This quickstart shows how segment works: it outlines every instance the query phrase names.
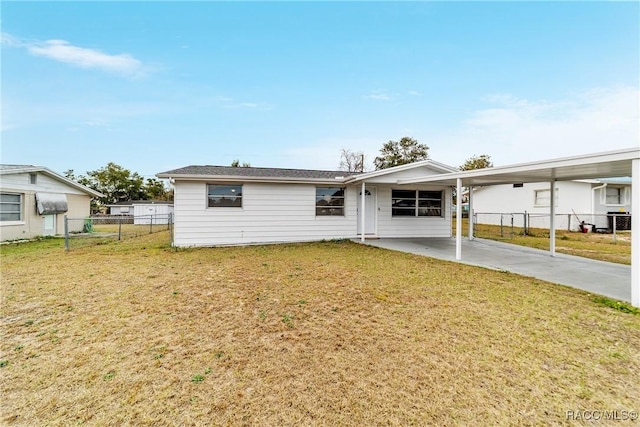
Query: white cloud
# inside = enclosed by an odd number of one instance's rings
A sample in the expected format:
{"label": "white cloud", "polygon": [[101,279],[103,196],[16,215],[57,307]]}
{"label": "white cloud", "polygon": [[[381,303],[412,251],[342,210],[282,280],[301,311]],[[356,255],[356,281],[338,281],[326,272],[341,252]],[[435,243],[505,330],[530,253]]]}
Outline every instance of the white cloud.
{"label": "white cloud", "polygon": [[385,101],[388,101],[393,99],[393,95],[391,95],[383,91],[375,91],[363,97],[366,99]]}
{"label": "white cloud", "polygon": [[50,40],[38,45],[32,45],[27,48],[29,52],[35,55],[42,56],[58,61],[74,65],[83,68],[91,68],[128,75],[136,75],[141,73],[142,69],[142,63],[138,60],[128,54],[109,55],[97,50],[78,47],[72,45],[68,42],[63,40]]}
{"label": "white cloud", "polygon": [[515,163],[632,147],[640,145],[640,115],[639,111],[640,91],[633,87],[611,87],[591,89],[568,99],[552,100],[528,100],[509,94],[491,95],[485,99],[492,105],[488,108],[475,111],[461,123],[461,129],[433,137],[430,153],[433,158],[455,166],[463,163],[465,159],[475,154],[489,154],[496,165]]}
{"label": "white cloud", "polygon": [[33,55],[40,56],[86,69],[96,69],[117,74],[129,76],[138,76],[142,75],[144,71],[142,62],[130,55],[125,53],[119,54],[108,54],[96,49],[92,49],[75,46],[64,40],[51,39],[43,42],[39,41],[34,42],[21,40],[7,33],[2,33],[2,44],[7,46],[24,48]]}

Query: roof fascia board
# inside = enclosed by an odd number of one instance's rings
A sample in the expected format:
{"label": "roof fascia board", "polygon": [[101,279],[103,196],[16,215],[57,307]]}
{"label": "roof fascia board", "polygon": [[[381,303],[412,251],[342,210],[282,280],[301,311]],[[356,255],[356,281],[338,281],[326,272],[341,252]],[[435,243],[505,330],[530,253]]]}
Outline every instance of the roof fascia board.
{"label": "roof fascia board", "polygon": [[358,175],[352,176],[346,179],[347,183],[355,182],[386,175],[419,167],[426,166],[431,166],[433,169],[438,170],[444,173],[451,173],[458,170],[444,164],[431,160],[424,160],[416,162],[397,166],[365,173]]}
{"label": "roof fascia board", "polygon": [[4,175],[13,174],[27,173],[40,172],[55,179],[63,182],[72,187],[89,194],[95,197],[105,197],[105,195],[101,193],[63,176],[45,167],[33,166],[34,167],[18,168],[19,169],[2,170],[0,173]]}
{"label": "roof fascia board", "polygon": [[237,176],[207,175],[181,175],[157,174],[157,178],[170,179],[177,181],[188,181],[211,182],[251,182],[274,183],[291,183],[302,184],[306,183],[311,184],[345,184],[345,178],[337,178],[333,180],[320,178],[309,178],[265,177]]}
{"label": "roof fascia board", "polygon": [[474,170],[457,172],[438,176],[427,176],[420,178],[412,178],[398,181],[402,184],[408,184],[429,181],[435,181],[438,179],[458,179],[473,178],[504,174],[524,173],[546,169],[580,166],[601,163],[611,161],[619,161],[630,160],[640,158],[640,149],[634,148],[601,153],[598,153],[565,158],[539,161]]}

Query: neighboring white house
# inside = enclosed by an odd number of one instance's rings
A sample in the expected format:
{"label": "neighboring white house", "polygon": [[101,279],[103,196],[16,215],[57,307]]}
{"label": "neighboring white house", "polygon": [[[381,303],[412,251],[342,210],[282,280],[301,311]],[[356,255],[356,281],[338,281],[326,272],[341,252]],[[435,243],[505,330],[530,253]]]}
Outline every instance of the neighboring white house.
{"label": "neighboring white house", "polygon": [[133,217],[134,224],[168,224],[173,213],[174,207],[173,202],[160,200],[136,200],[132,201],[123,201],[108,205],[110,215],[127,215]]}
{"label": "neighboring white house", "polygon": [[157,177],[169,179],[174,188],[174,246],[204,246],[280,242],[289,242],[358,237],[364,227],[364,235],[370,237],[451,237],[451,204],[452,190],[450,186],[423,184],[400,185],[397,180],[422,176],[455,172],[454,168],[429,160],[367,173],[269,168],[214,166],[190,166],[157,174]]}
{"label": "neighboring white house", "polygon": [[[613,214],[628,215],[631,208],[631,178],[611,178],[604,179],[557,181],[555,186],[556,216],[556,228],[578,230],[582,221],[589,224],[593,224],[598,228],[611,228],[613,224]],[[473,209],[478,224],[499,224],[501,220],[505,223],[509,222],[512,213],[515,226],[523,226],[525,211],[527,215],[529,227],[549,228],[550,184],[548,182],[499,185],[473,188]],[[619,228],[629,229],[630,225],[629,217],[620,216],[615,221]]]}
{"label": "neighboring white house", "polygon": [[[64,234],[64,215],[74,218],[83,218],[90,215],[90,202],[93,197],[102,197],[102,194],[71,180],[44,167],[28,165],[0,165],[0,241],[13,240],[60,234]],[[82,231],[84,223],[80,221],[70,222],[70,232]]]}

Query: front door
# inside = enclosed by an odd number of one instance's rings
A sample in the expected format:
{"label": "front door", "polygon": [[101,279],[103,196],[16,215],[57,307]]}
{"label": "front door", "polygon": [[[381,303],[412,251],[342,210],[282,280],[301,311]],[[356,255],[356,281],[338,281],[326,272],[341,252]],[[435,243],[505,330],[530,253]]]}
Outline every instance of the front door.
{"label": "front door", "polygon": [[[375,223],[376,225],[376,214],[377,210],[376,205],[376,188],[367,188],[365,191],[365,207],[364,211],[365,217],[365,234],[375,234],[376,230]],[[361,190],[358,193],[358,219],[357,230],[358,234],[361,234],[362,223],[362,219],[361,215],[363,211],[361,207],[362,199]]]}
{"label": "front door", "polygon": [[48,215],[44,215],[44,219],[43,234],[45,236],[51,236],[55,235],[56,231],[55,229],[56,221],[56,216],[55,214],[52,214]]}

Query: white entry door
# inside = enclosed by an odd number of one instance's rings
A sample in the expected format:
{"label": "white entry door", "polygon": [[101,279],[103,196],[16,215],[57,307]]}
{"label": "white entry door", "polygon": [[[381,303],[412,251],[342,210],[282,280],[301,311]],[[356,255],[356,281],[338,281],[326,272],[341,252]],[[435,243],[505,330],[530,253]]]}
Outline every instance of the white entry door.
{"label": "white entry door", "polygon": [[51,236],[55,235],[56,231],[55,229],[56,223],[56,217],[55,213],[50,215],[44,215],[44,219],[43,234],[45,236]]}
{"label": "white entry door", "polygon": [[[376,215],[377,211],[376,190],[375,188],[367,188],[365,191],[365,207],[364,211],[365,217],[365,234],[375,234],[376,230]],[[362,200],[361,190],[358,193],[358,219],[357,230],[358,234],[361,234],[362,222],[362,218],[361,216],[363,211],[361,206]]]}

